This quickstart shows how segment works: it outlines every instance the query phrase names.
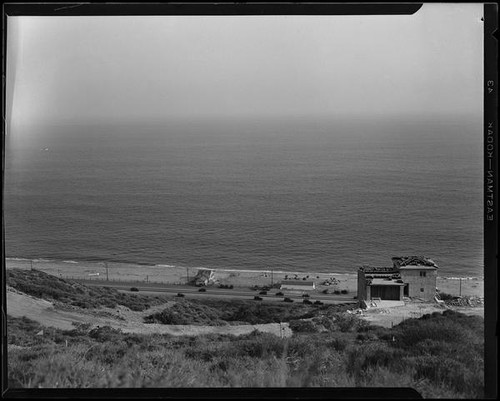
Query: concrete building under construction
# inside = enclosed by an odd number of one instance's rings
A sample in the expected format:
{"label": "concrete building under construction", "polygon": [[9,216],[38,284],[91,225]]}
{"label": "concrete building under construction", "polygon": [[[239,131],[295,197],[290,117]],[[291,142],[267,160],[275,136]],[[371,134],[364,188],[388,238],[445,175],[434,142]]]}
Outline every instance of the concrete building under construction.
{"label": "concrete building under construction", "polygon": [[368,301],[377,298],[384,300],[403,300],[404,297],[421,299],[429,301],[433,300],[436,294],[436,282],[438,266],[431,259],[420,256],[411,256],[407,257],[392,257],[393,267],[381,267],[363,266],[358,271],[358,299]]}

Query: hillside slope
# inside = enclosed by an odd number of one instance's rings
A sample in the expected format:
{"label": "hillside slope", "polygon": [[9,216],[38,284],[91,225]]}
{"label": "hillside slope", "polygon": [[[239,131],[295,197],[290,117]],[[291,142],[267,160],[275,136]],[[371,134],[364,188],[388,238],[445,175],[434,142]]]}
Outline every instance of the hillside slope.
{"label": "hillside slope", "polygon": [[10,270],[8,275],[7,300],[7,311],[9,316],[16,317],[26,317],[39,323],[44,326],[52,327],[64,330],[71,330],[78,324],[89,324],[93,327],[109,326],[121,330],[126,333],[134,333],[147,334],[157,333],[179,335],[222,334],[242,335],[250,333],[254,330],[270,333],[280,336],[291,336],[292,333],[287,323],[224,325],[215,326],[211,325],[170,325],[154,323],[145,323],[144,318],[160,312],[177,303],[166,297],[150,297],[132,294],[125,294],[109,288],[88,287],[70,280],[64,280],[39,271],[32,271]]}

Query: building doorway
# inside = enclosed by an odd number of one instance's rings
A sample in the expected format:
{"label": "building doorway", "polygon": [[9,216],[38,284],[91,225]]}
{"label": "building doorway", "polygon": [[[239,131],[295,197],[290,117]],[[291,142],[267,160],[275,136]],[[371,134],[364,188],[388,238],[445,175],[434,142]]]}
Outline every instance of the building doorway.
{"label": "building doorway", "polygon": [[382,300],[400,300],[400,286],[384,285],[375,285],[371,287],[371,298],[379,298]]}

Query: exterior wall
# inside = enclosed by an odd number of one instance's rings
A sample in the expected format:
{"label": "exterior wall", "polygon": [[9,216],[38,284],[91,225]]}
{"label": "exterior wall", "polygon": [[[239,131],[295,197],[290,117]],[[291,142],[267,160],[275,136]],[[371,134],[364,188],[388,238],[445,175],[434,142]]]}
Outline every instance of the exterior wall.
{"label": "exterior wall", "polygon": [[357,299],[361,301],[362,300],[366,300],[370,299],[370,295],[366,293],[368,289],[369,291],[369,286],[367,289],[366,282],[365,273],[361,271],[358,270],[357,291]]}
{"label": "exterior wall", "polygon": [[[436,281],[437,273],[436,269],[425,268],[420,269],[416,265],[415,268],[409,269],[400,268],[401,277],[404,283],[408,283],[409,289],[408,297],[421,298],[429,301],[434,299],[436,291]],[[425,278],[420,275],[421,271],[426,273]]]}

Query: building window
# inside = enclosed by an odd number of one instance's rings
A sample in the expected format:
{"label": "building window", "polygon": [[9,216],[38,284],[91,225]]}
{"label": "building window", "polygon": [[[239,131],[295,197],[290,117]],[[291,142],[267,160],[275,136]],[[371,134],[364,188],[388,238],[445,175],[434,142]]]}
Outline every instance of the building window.
{"label": "building window", "polygon": [[420,288],[420,292],[424,292],[424,288]]}
{"label": "building window", "polygon": [[426,272],[424,271],[420,271],[420,277],[426,277]]}

